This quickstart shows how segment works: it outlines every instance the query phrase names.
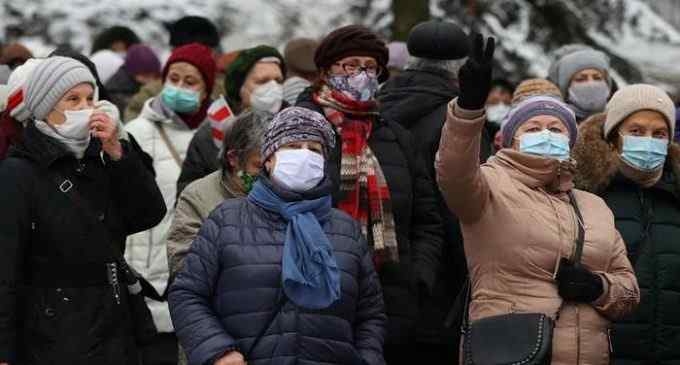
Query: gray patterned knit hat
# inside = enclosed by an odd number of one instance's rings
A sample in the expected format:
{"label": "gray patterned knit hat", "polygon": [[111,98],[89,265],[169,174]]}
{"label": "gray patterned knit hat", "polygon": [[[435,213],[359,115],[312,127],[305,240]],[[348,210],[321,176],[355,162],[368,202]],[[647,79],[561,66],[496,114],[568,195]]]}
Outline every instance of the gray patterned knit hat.
{"label": "gray patterned knit hat", "polygon": [[335,145],[335,133],[331,125],[322,114],[306,108],[300,107],[289,107],[276,114],[271,123],[265,135],[265,140],[261,150],[261,157],[264,162],[282,146],[289,143],[300,141],[310,141],[319,142],[323,147],[327,157],[329,152]]}
{"label": "gray patterned knit hat", "polygon": [[42,60],[31,72],[27,79],[25,86],[26,93],[25,97],[26,107],[37,120],[44,120],[67,91],[81,83],[89,83],[96,88],[96,83],[93,75],[85,65],[74,59],[66,57],[54,56]]}

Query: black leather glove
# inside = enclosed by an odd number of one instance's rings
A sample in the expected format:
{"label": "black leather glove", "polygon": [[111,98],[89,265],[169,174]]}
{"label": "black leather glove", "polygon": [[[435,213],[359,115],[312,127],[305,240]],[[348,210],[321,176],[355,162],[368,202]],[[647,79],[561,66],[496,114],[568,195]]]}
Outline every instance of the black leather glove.
{"label": "black leather glove", "polygon": [[484,108],[489,93],[491,88],[492,76],[492,64],[495,47],[495,39],[492,37],[487,38],[486,42],[481,34],[475,32],[472,36],[473,45],[468,59],[459,71],[459,76],[460,95],[458,100],[458,104],[461,108],[469,110],[479,110]]}
{"label": "black leather glove", "polygon": [[560,295],[564,300],[586,303],[591,303],[600,297],[604,292],[604,287],[602,279],[599,275],[593,273],[580,265],[575,265],[563,258],[560,263],[560,266],[557,275],[558,290]]}

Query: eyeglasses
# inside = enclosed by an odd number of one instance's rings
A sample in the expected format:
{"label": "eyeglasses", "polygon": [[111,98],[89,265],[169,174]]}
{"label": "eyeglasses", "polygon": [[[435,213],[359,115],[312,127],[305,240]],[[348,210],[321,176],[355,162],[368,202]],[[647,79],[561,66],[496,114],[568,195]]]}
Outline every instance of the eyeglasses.
{"label": "eyeglasses", "polygon": [[349,76],[354,76],[362,72],[362,71],[368,73],[366,74],[373,77],[377,77],[381,75],[383,70],[381,66],[375,65],[369,65],[363,66],[357,63],[335,63],[335,65],[340,66]]}

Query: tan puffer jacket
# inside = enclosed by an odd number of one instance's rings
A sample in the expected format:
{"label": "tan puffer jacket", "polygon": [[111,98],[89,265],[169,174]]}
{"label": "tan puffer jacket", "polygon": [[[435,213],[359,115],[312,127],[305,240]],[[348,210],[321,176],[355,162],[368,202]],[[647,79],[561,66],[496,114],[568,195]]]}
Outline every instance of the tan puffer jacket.
{"label": "tan puffer jacket", "polygon": [[566,192],[574,187],[566,163],[524,154],[508,149],[502,150],[486,164],[478,166],[480,138],[485,119],[481,111],[465,111],[452,102],[442,134],[436,165],[439,185],[450,208],[460,219],[465,242],[465,249],[472,285],[471,320],[509,313],[543,313],[557,319],[553,342],[553,365],[582,364],[604,365],[609,363],[609,332],[610,322],[632,311],[639,302],[639,288],[620,235],[615,228],[612,213],[600,198],[584,191],[574,190],[575,196],[583,215],[586,230],[582,262],[585,267],[603,278],[605,293],[592,304],[563,303],[554,280],[560,258],[572,256],[577,235],[577,219]]}

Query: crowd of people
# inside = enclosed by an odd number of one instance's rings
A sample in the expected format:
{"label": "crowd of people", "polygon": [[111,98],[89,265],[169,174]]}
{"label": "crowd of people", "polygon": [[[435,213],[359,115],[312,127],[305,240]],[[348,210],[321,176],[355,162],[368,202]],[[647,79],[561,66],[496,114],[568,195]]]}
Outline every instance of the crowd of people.
{"label": "crowd of people", "polygon": [[416,24],[406,42],[387,43],[371,29],[357,25],[339,27],[319,39],[296,38],[281,51],[268,44],[223,53],[217,27],[204,17],[187,16],[170,25],[169,57],[159,55],[128,27],[110,27],[95,38],[89,56],[64,46],[39,59],[18,42],[0,48],[0,232],[0,365],[47,364],[213,365],[356,364],[675,364],[680,362],[680,244],[680,150],[675,123],[680,116],[670,96],[658,85],[616,83],[607,54],[582,44],[569,44],[555,50],[547,77],[512,81],[494,78],[495,40],[438,19]]}

